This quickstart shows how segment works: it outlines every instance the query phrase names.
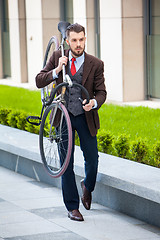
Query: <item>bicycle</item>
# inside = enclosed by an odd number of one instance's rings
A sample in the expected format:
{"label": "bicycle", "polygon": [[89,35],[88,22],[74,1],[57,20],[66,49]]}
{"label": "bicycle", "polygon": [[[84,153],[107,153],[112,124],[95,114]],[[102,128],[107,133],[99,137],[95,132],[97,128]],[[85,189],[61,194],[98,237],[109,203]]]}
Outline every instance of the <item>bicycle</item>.
{"label": "bicycle", "polygon": [[[77,83],[73,83],[70,78],[65,71],[65,67],[64,64],[62,68],[63,78],[63,82],[56,86],[48,86],[42,89],[41,92],[42,108],[41,112],[40,117],[34,116],[28,116],[27,121],[32,124],[40,125],[39,140],[40,153],[43,165],[49,175],[55,178],[57,178],[63,175],[67,168],[69,163],[72,150],[72,130],[70,118],[67,110],[65,106],[65,95],[67,88],[77,87],[81,89],[84,94],[87,104],[89,101],[89,95],[87,90],[81,85]],[[53,46],[54,50],[61,49],[62,56],[64,56],[64,44],[66,37],[66,30],[70,23],[66,22],[60,22],[58,25],[58,30],[60,31],[62,38],[60,46],[56,37],[52,37],[49,42],[47,47],[43,65],[44,68],[47,63],[49,54]],[[78,99],[78,101],[82,101],[82,99]]]}

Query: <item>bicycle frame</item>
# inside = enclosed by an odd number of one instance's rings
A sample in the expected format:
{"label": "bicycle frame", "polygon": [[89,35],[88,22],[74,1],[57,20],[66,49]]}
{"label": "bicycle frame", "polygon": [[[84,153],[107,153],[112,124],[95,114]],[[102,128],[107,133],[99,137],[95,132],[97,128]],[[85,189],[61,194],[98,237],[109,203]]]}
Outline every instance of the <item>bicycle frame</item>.
{"label": "bicycle frame", "polygon": [[[60,102],[64,104],[65,104],[65,100],[64,98],[67,86],[68,87],[76,86],[82,88],[82,85],[80,85],[77,83],[73,83],[71,79],[67,73],[66,75],[65,66],[63,63],[62,70],[63,82],[57,86],[55,87],[57,88],[52,89],[52,90],[48,100],[48,97],[46,100],[44,97],[44,92],[42,88],[41,94],[41,98],[43,99],[42,103],[42,105],[43,103],[41,112],[40,117],[35,116],[31,116],[27,117],[27,121],[32,124],[38,126],[42,123],[41,122],[43,115],[44,109],[48,106],[53,102],[53,100],[57,102],[57,104]],[[64,44],[66,37],[66,30],[70,23],[66,22],[60,22],[58,25],[58,30],[61,32],[62,38],[60,46],[61,52],[62,57],[64,57]],[[86,96],[87,102],[88,104],[89,100],[89,95],[85,88],[83,86],[83,90]],[[55,98],[56,93],[62,86],[62,89],[61,94],[60,94]],[[29,121],[31,120],[37,120],[40,122],[36,123],[38,122]],[[81,100],[80,98],[79,100]],[[43,95],[43,98],[42,97]]]}
{"label": "bicycle frame", "polygon": [[[62,35],[62,39],[61,44],[60,43],[62,57],[64,57],[64,44],[66,37],[66,29],[70,24],[71,23],[61,22],[58,24],[58,28]],[[63,64],[62,68],[63,82],[65,82],[71,84],[73,84],[70,82],[72,82],[69,76],[67,75],[69,77],[66,77],[65,65]],[[62,101],[64,101],[64,96],[66,91],[66,87],[62,87],[62,94],[61,92]]]}
{"label": "bicycle frame", "polygon": [[[70,23],[61,21],[62,22],[59,22],[58,26],[58,30],[61,32],[62,38],[60,46],[61,52],[62,57],[64,57],[64,44],[66,37],[66,31],[67,27],[71,24]],[[62,91],[59,97],[59,100],[63,103],[65,102],[64,99],[65,94],[66,90],[66,86],[68,85],[71,86],[72,86],[72,82],[69,76],[70,75],[67,75],[65,70],[65,66],[63,63],[62,69],[63,83],[67,83],[68,84],[65,86],[62,87]],[[44,103],[44,104],[48,105],[48,102]],[[49,104],[51,103],[50,101]]]}

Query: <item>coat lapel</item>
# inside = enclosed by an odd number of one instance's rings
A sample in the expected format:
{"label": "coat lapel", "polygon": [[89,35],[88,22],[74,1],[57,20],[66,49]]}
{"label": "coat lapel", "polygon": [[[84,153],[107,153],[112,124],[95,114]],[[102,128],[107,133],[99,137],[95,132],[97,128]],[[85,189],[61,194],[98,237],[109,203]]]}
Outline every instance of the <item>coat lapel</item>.
{"label": "coat lapel", "polygon": [[84,85],[91,70],[92,66],[91,61],[92,63],[91,59],[90,59],[88,54],[86,53],[85,52],[85,57],[83,71],[82,85]]}

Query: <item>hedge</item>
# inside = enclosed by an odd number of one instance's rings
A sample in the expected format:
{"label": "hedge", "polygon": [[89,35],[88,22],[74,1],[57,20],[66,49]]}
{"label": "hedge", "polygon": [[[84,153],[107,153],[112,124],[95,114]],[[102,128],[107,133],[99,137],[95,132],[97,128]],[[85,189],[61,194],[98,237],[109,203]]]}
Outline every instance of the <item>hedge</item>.
{"label": "hedge", "polygon": [[[122,134],[115,136],[109,131],[103,129],[98,132],[97,136],[98,146],[98,150],[101,152],[124,158],[135,161],[141,163],[147,164],[152,166],[160,168],[160,141],[158,141],[153,145],[148,144],[147,140],[145,139],[138,138],[133,141],[130,140],[129,136]],[[26,121],[26,117],[28,116],[28,113],[24,112],[24,111],[1,108],[0,109],[0,124],[6,125],[33,133],[38,134],[39,132],[39,126],[37,126],[30,124]],[[79,145],[78,135],[76,135],[76,144]]]}
{"label": "hedge", "polygon": [[18,110],[14,110],[10,109],[0,108],[0,124],[6,125],[11,127],[18,128],[18,129],[27,131],[33,133],[38,134],[40,128],[41,127],[30,124],[26,121],[26,119],[28,115],[29,114],[24,111]]}

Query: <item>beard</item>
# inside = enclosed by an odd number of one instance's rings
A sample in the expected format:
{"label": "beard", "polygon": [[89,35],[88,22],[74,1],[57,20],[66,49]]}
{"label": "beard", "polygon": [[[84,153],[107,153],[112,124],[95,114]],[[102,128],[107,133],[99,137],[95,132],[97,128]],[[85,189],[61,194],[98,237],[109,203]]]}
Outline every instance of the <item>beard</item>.
{"label": "beard", "polygon": [[72,55],[74,55],[76,57],[80,57],[83,53],[85,49],[85,47],[83,48],[80,47],[74,50],[70,47],[70,48]]}

